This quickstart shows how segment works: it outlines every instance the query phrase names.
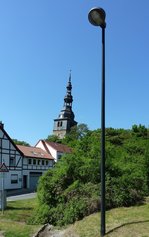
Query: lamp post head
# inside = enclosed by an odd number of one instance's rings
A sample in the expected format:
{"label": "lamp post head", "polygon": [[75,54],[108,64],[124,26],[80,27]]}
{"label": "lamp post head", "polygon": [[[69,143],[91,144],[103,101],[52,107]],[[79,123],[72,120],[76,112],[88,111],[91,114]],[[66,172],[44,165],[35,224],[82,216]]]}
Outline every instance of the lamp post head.
{"label": "lamp post head", "polygon": [[105,20],[106,15],[105,11],[101,8],[93,8],[89,11],[88,18],[89,21],[92,25],[97,26],[101,26],[99,27],[104,28],[106,27],[106,23]]}

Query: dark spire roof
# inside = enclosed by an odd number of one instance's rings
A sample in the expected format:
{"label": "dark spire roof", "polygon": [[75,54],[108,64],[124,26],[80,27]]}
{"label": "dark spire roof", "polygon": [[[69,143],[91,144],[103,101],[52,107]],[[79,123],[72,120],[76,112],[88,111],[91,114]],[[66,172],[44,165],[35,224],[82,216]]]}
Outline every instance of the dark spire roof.
{"label": "dark spire roof", "polygon": [[60,113],[59,116],[59,118],[68,118],[72,120],[74,120],[74,114],[72,110],[73,95],[72,97],[71,92],[72,88],[71,79],[71,72],[70,70],[69,80],[67,85],[66,88],[67,89],[66,94],[64,98],[64,104],[63,108]]}
{"label": "dark spire roof", "polygon": [[71,82],[71,69],[70,72],[68,84],[66,88],[67,88],[67,91],[71,91],[72,87]]}
{"label": "dark spire roof", "polygon": [[70,130],[73,126],[77,125],[77,123],[74,119],[74,114],[72,110],[72,107],[73,97],[71,93],[72,89],[71,78],[71,72],[70,70],[69,79],[66,88],[66,94],[64,98],[64,104],[62,110],[61,110],[57,119],[54,119],[54,125],[53,134],[59,136],[61,138],[63,138]]}
{"label": "dark spire roof", "polygon": [[64,98],[64,106],[67,107],[68,107],[68,106],[72,108],[73,96],[72,98],[71,92],[72,88],[71,79],[71,70],[70,72],[69,79],[66,89],[67,89],[66,96]]}

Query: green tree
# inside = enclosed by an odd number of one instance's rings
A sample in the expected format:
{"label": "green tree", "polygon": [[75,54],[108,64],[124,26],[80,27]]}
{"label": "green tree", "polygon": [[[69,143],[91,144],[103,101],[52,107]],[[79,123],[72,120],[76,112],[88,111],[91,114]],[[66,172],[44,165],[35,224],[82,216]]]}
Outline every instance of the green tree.
{"label": "green tree", "polygon": [[30,146],[30,144],[24,141],[20,141],[16,139],[13,139],[13,142],[17,145]]}
{"label": "green tree", "polygon": [[55,135],[49,135],[46,140],[52,142],[62,143],[61,139],[59,137]]}
{"label": "green tree", "polygon": [[132,132],[135,134],[137,135],[135,136],[147,138],[148,132],[147,128],[143,125],[139,124],[141,125],[136,125],[136,124],[132,126]]}
{"label": "green tree", "polygon": [[65,137],[62,141],[63,143],[68,144],[72,146],[75,146],[77,140],[79,140],[83,138],[89,131],[89,130],[86,124],[79,124],[77,125],[72,127],[69,133],[67,133]]}
{"label": "green tree", "polygon": [[[39,207],[36,215],[34,221],[44,223],[49,222],[55,225],[62,225],[74,222],[100,209],[100,145],[101,129],[93,131],[86,130],[81,137],[76,136],[76,130],[73,135],[73,136],[63,140],[69,144],[73,145],[73,153],[68,155],[63,156],[61,160],[56,164],[54,169],[48,171],[45,175],[41,177],[38,188]],[[148,170],[149,162],[149,152],[147,149],[148,140],[144,136],[136,136],[136,132],[132,130],[116,129],[111,128],[106,130],[106,204],[108,209],[113,207],[134,205],[143,201],[149,190],[149,174]],[[121,142],[113,141],[116,136]]]}

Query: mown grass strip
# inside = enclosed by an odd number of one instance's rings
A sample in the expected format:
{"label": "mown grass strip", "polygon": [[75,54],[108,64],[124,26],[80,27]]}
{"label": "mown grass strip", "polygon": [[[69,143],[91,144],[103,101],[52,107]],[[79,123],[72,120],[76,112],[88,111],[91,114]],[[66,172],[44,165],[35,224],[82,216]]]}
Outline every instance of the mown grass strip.
{"label": "mown grass strip", "polygon": [[[106,230],[107,232],[106,237],[149,237],[149,203],[144,203],[146,204],[138,206],[125,208],[117,208],[110,210],[106,212]],[[4,237],[31,237],[35,233],[36,233],[40,226],[30,225],[27,224],[28,220],[33,213],[36,207],[37,207],[37,203],[36,199],[31,199],[29,200],[25,200],[10,202],[8,204],[7,210],[5,210],[4,215],[0,214],[0,231],[4,232]],[[70,236],[70,233],[77,237],[100,237],[100,213],[96,213],[85,218],[81,221],[79,221],[69,227],[69,235],[67,235],[67,231],[65,236]]]}
{"label": "mown grass strip", "polygon": [[4,212],[4,216],[1,212],[0,217],[0,231],[2,231],[3,232],[5,237],[28,237],[33,236],[33,235],[39,228],[39,226],[33,225],[28,225],[27,223],[29,218],[33,215],[34,211],[37,206],[37,202],[36,199],[27,199],[29,200],[24,200],[9,202],[7,204],[7,208]]}
{"label": "mown grass strip", "polygon": [[[126,208],[117,208],[106,212],[106,233],[107,231],[106,237],[149,237],[149,205],[147,202],[146,204],[138,206]],[[80,237],[100,237],[100,213],[96,213],[85,218],[81,221],[76,222],[74,225],[69,228],[69,232],[70,231],[74,233]]]}

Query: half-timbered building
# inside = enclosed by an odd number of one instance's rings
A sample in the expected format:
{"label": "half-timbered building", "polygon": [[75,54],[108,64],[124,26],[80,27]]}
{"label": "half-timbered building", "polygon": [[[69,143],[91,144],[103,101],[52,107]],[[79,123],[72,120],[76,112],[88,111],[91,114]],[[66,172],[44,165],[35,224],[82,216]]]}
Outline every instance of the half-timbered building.
{"label": "half-timbered building", "polygon": [[[4,182],[4,186],[6,190],[17,190],[26,189],[32,191],[36,190],[39,178],[44,173],[49,169],[53,167],[54,163],[60,159],[63,154],[70,153],[72,152],[71,148],[70,148],[65,145],[53,142],[49,142],[45,140],[40,140],[34,147],[30,146],[16,145],[5,130],[3,125],[0,121],[0,172],[2,168],[6,168],[8,172],[5,172]],[[2,189],[0,181],[0,190]]]}
{"label": "half-timbered building", "polygon": [[[5,189],[18,189],[22,188],[22,176],[23,172],[22,168],[23,158],[23,154],[18,148],[10,137],[4,129],[4,126],[1,122],[0,125],[0,160],[1,168],[4,163],[8,170],[8,172],[5,172],[4,177],[4,183]],[[1,185],[1,181],[0,183]]]}
{"label": "half-timbered building", "polygon": [[22,166],[23,172],[23,188],[31,190],[36,190],[37,185],[39,177],[46,171],[51,168],[53,167],[54,157],[53,159],[52,155],[46,152],[42,149],[37,147],[30,147],[21,145],[17,145],[17,147],[23,154],[23,162]]}

